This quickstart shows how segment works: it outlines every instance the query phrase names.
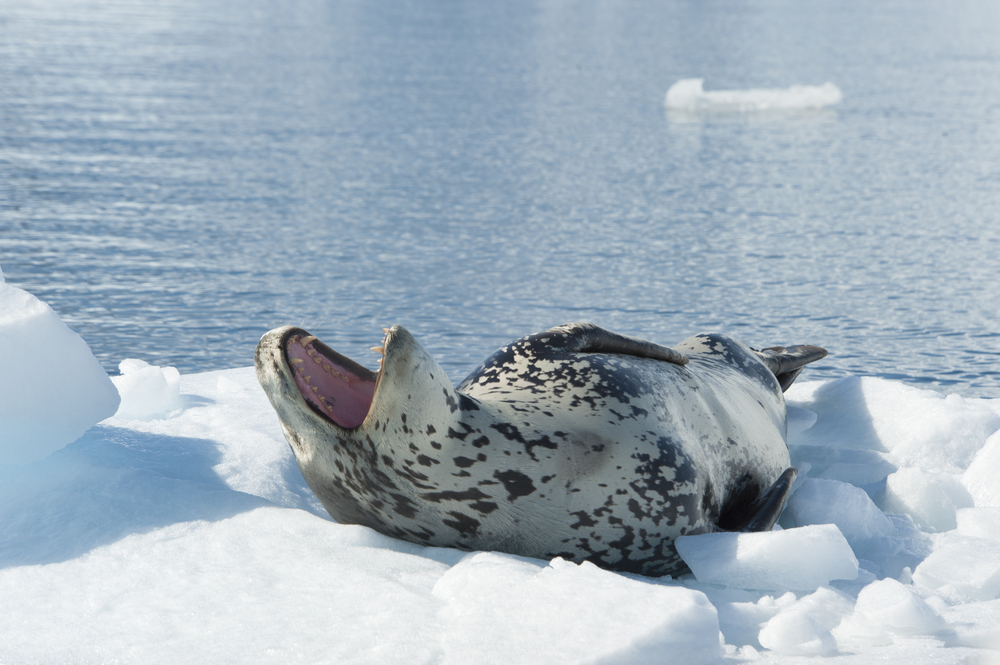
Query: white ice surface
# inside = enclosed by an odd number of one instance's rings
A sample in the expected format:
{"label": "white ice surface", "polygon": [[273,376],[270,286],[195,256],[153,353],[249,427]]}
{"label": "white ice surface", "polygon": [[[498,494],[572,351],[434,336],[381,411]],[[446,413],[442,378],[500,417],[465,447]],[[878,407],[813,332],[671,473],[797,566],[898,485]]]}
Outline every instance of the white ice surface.
{"label": "white ice surface", "polygon": [[703,79],[680,79],[668,89],[664,102],[667,109],[675,111],[698,112],[712,111],[735,112],[814,109],[837,104],[842,100],[842,93],[836,85],[828,82],[818,86],[796,85],[783,89],[757,89],[705,91],[703,87]]}
{"label": "white ice surface", "polygon": [[48,305],[29,293],[0,280],[0,463],[21,463],[42,458],[57,449],[75,440],[94,424],[115,413],[119,402],[117,391],[85,342],[74,332],[68,328]]}
{"label": "white ice surface", "polygon": [[[0,663],[163,662],[497,663],[794,662],[806,656],[844,664],[1000,663],[1000,530],[996,465],[1000,401],[951,398],[875,378],[796,383],[787,395],[796,425],[788,441],[800,474],[779,531],[761,534],[697,536],[687,542],[710,543],[699,555],[730,575],[653,579],[607,572],[590,565],[423,547],[383,537],[368,528],[331,522],[305,484],[251,367],[180,377],[177,401],[159,417],[107,419],[43,459],[0,468]],[[942,515],[926,517],[926,505],[961,492],[971,495],[973,506],[947,505]],[[40,376],[18,384],[24,389],[42,389]],[[68,405],[43,417],[59,425]],[[888,504],[913,514],[886,513]]]}

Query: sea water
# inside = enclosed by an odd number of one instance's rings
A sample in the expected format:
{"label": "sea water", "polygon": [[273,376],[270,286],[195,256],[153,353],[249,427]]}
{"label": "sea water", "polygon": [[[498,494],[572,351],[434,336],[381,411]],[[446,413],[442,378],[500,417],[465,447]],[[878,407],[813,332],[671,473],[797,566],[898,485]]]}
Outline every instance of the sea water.
{"label": "sea water", "polygon": [[[85,339],[108,373],[127,357],[190,372],[250,365],[259,335],[278,324],[299,324],[372,368],[381,327],[400,322],[418,336],[457,381],[501,342],[578,319],[671,345],[701,330],[724,330],[757,347],[808,342],[829,348],[830,357],[806,370],[814,380],[866,374],[975,397],[1000,397],[1000,332],[997,328],[1000,178],[1000,5],[989,2],[700,2],[296,2],[164,0],[158,3],[6,0],[0,8],[0,262],[7,282],[39,296]],[[677,80],[703,78],[705,91],[775,89],[833,83],[843,100],[822,109],[685,113],[664,108],[664,94]]]}

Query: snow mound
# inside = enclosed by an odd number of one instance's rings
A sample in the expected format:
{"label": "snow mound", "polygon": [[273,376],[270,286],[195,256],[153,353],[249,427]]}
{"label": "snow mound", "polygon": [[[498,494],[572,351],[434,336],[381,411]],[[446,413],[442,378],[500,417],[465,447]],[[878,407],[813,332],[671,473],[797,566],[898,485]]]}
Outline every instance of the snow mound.
{"label": "snow mound", "polygon": [[82,338],[69,328],[48,305],[29,293],[0,280],[0,368],[3,378],[0,382],[0,463],[24,463],[42,458],[77,439],[90,427],[114,413],[120,400],[117,390]]}
{"label": "snow mound", "polygon": [[845,538],[834,524],[823,524],[761,533],[712,533],[679,537],[676,542],[677,551],[690,568],[698,581],[748,589],[800,590],[814,590],[835,580],[854,580],[859,574],[858,561]]}
{"label": "snow mound", "polygon": [[837,104],[842,100],[842,93],[837,86],[829,82],[819,86],[794,85],[785,89],[760,89],[705,91],[703,87],[704,79],[680,79],[667,90],[664,103],[667,109],[694,112],[707,111],[738,112],[815,109]]}

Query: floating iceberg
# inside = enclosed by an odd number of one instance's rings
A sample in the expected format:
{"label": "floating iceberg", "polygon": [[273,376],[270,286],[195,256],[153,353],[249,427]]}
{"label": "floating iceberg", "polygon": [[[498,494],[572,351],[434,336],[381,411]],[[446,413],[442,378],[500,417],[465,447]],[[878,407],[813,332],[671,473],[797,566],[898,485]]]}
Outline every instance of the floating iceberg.
{"label": "floating iceberg", "polygon": [[665,96],[665,107],[670,110],[693,112],[710,111],[733,112],[743,112],[777,110],[793,110],[816,109],[836,104],[842,100],[842,93],[837,86],[829,82],[819,86],[794,85],[785,89],[760,89],[703,91],[703,79],[681,79],[671,86]]}

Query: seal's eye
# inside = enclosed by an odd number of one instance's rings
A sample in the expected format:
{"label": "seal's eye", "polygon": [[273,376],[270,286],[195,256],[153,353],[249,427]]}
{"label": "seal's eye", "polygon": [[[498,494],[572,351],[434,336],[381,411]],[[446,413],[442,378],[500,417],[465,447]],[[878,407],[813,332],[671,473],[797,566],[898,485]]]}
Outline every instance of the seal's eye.
{"label": "seal's eye", "polygon": [[306,401],[312,408],[343,428],[350,429],[357,427],[363,422],[371,406],[377,383],[377,374],[334,351],[313,336],[293,333],[286,341],[285,352],[288,364],[292,370],[296,385]]}

